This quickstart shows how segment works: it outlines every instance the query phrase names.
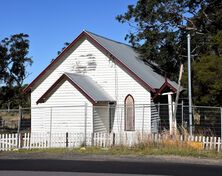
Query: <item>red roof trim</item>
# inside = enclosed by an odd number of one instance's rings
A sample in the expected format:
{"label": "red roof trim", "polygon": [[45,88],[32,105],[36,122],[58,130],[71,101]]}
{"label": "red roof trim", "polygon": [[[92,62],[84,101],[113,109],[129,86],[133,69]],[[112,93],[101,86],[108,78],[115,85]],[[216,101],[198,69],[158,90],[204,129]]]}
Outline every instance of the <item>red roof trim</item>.
{"label": "red roof trim", "polygon": [[77,38],[72,41],[70,45],[69,45],[58,55],[56,59],[51,62],[39,75],[22,91],[25,93],[29,91],[30,91],[33,86],[47,71],[55,64],[59,61],[62,56],[64,56],[64,55],[72,46],[76,44],[81,37],[84,36],[85,32],[83,31]]}
{"label": "red roof trim", "polygon": [[[49,69],[60,60],[61,57],[74,45],[84,36],[86,36],[93,44],[97,46],[97,48],[101,50],[104,54],[109,56],[110,57],[114,59],[118,65],[119,66],[132,76],[132,77],[146,89],[152,92],[152,93],[156,93],[156,92],[155,88],[153,88],[145,82],[137,75],[128,67],[122,62],[117,58],[109,51],[101,45],[91,36],[86,32],[84,31],[74,40],[73,40],[71,44],[60,53],[55,60],[51,63],[35,78],[23,91],[23,92],[27,92],[31,90],[31,89],[34,85]],[[171,87],[172,87],[170,84],[168,85]]]}
{"label": "red roof trim", "polygon": [[153,98],[154,99],[158,96],[163,92],[165,88],[169,87],[173,92],[176,92],[178,90],[170,84],[168,83],[167,78],[165,82],[156,93]]}
{"label": "red roof trim", "polygon": [[138,82],[146,89],[154,93],[157,91],[145,82],[137,75],[128,67],[122,62],[117,58],[109,51],[100,44],[92,37],[87,33],[86,32],[87,38],[87,39],[91,39],[90,40],[93,44],[97,46],[98,49],[106,55],[107,55],[112,58],[113,58],[115,62],[116,60],[117,65],[121,67],[123,70],[124,68],[127,73],[128,73]]}
{"label": "red roof trim", "polygon": [[52,91],[53,91],[60,82],[64,79],[68,80],[80,93],[84,96],[94,105],[97,103],[94,99],[87,94],[81,87],[70,79],[67,75],[63,74],[48,90],[38,99],[36,103],[39,104],[39,103],[43,103],[45,102],[44,98],[48,96],[51,92]]}

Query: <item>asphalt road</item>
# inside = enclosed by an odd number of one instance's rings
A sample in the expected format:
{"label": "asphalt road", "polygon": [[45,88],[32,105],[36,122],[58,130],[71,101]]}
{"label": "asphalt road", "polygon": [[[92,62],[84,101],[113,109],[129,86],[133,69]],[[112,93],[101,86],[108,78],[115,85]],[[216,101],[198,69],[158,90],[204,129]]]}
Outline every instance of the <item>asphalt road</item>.
{"label": "asphalt road", "polygon": [[[111,176],[146,176],[144,175],[139,174],[134,175],[128,174],[118,174],[102,173],[86,173],[70,172],[55,172],[39,171],[0,171],[0,175],[9,176],[108,176],[106,175]],[[150,176],[163,176],[161,175],[147,175]]]}
{"label": "asphalt road", "polygon": [[115,161],[94,161],[72,160],[60,160],[38,159],[18,159],[20,160],[14,159],[10,160],[2,159],[0,161],[0,175],[9,176],[29,175],[31,176],[40,175],[55,175],[53,176],[64,175],[68,176],[71,175],[75,175],[84,176],[82,175],[91,176],[97,175],[99,176],[108,175],[112,176],[125,175],[167,175],[190,176],[194,175],[209,176],[222,176],[222,166],[191,164],[175,163],[153,162]]}

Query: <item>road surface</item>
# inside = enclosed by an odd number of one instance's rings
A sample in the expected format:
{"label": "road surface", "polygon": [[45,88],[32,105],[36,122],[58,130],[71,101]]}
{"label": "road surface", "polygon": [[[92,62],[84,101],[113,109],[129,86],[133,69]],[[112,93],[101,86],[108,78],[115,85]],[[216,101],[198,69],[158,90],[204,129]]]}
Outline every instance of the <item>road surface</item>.
{"label": "road surface", "polygon": [[190,176],[194,175],[209,176],[222,176],[222,166],[218,165],[210,165],[190,164],[184,163],[150,162],[122,161],[98,161],[76,160],[64,160],[42,159],[9,159],[11,160],[4,159],[0,159],[0,175],[9,176],[35,176],[39,175],[56,176],[72,176],[70,175],[79,176],[103,176],[107,175],[111,176],[130,175],[136,176],[139,175],[167,175]]}

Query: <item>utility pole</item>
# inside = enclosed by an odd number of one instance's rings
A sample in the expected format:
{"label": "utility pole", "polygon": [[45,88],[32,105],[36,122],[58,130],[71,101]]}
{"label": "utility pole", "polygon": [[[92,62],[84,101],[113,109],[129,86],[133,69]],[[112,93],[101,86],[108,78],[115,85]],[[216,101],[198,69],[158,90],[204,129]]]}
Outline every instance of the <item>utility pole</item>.
{"label": "utility pole", "polygon": [[189,125],[190,129],[189,127],[189,132],[191,136],[193,135],[192,132],[193,132],[192,129],[193,131],[192,120],[192,98],[191,83],[191,55],[190,42],[191,38],[189,33],[187,36],[187,40],[188,54],[188,90],[189,106]]}

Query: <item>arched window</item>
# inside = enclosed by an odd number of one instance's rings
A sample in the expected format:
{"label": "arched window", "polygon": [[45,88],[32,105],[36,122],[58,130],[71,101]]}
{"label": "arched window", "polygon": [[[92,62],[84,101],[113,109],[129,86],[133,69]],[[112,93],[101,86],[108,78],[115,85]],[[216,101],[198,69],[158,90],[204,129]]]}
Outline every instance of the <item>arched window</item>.
{"label": "arched window", "polygon": [[124,114],[125,124],[125,131],[134,131],[135,129],[135,111],[134,100],[132,96],[131,95],[127,95],[125,99],[124,106],[125,110]]}

